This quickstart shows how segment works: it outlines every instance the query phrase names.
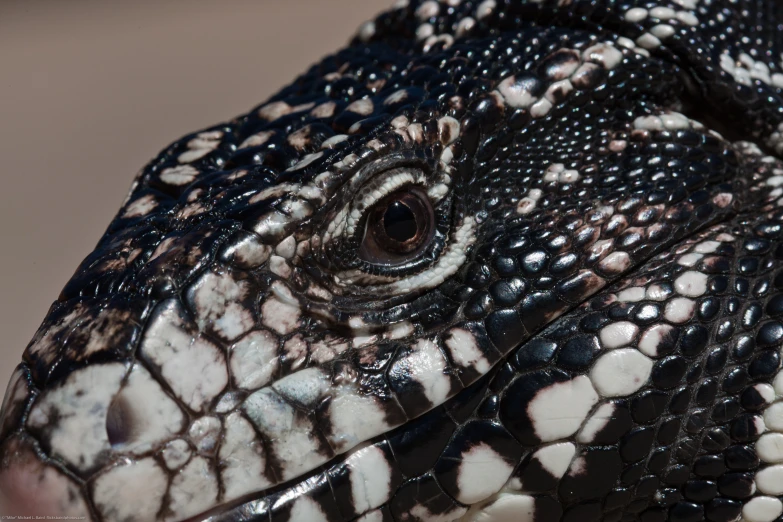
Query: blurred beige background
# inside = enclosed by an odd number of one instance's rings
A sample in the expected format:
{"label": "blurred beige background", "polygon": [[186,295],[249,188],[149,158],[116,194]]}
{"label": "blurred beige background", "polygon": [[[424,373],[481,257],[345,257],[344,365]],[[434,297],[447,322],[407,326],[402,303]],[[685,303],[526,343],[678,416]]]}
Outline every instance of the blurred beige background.
{"label": "blurred beige background", "polygon": [[133,176],[145,162],[178,136],[243,113],[262,101],[320,57],[342,46],[362,22],[392,4],[389,0],[0,0],[0,390],[4,390],[12,371],[47,310],[80,261],[92,249],[122,201]]}

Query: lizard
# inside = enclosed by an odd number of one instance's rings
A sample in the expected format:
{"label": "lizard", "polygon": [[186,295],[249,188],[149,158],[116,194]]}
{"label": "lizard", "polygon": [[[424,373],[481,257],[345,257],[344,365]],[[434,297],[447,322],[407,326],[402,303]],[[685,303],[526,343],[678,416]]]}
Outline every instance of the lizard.
{"label": "lizard", "polygon": [[755,0],[404,0],[359,28],[347,47],[325,58],[249,113],[171,143],[141,170],[116,218],[58,296],[13,373],[0,413],[0,490],[15,513],[106,521],[431,522],[783,521],[783,236],[783,19],[779,2]]}

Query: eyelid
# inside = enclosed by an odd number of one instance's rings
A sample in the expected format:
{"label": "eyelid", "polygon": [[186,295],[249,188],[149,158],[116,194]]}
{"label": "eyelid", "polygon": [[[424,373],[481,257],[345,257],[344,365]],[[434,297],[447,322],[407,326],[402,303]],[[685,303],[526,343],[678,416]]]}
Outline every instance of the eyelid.
{"label": "eyelid", "polygon": [[374,186],[370,185],[362,189],[357,195],[348,218],[347,230],[350,236],[356,231],[356,227],[359,223],[367,210],[386,197],[407,185],[426,185],[426,178],[422,171],[409,169],[403,167],[389,172],[389,175],[380,180],[380,183]]}
{"label": "eyelid", "polygon": [[[342,288],[350,285],[352,293],[364,289],[382,293],[384,287],[400,279],[425,272],[440,256],[451,228],[451,198],[452,172],[418,150],[406,150],[383,157],[362,166],[345,182],[341,190],[347,203],[333,209],[326,217],[318,243],[318,249],[330,265],[327,271],[335,285]],[[388,195],[401,190],[417,190],[433,210],[433,234],[423,248],[403,262],[389,263],[360,257],[358,251],[362,244],[370,209]]]}
{"label": "eyelid", "polygon": [[[429,179],[437,172],[437,165],[422,155],[421,151],[406,150],[392,153],[362,166],[348,180],[341,192],[348,203],[336,211],[329,223],[323,239],[327,241],[339,237],[351,237],[356,231],[356,211],[359,206],[357,202],[363,200],[362,195],[369,197],[358,210],[362,212],[386,195],[398,189],[403,185],[399,182],[393,186],[387,186],[383,192],[372,197],[367,194],[370,189],[377,188],[388,182],[391,173],[403,171],[416,174],[413,182],[420,185],[427,186],[432,185],[434,180]],[[443,192],[441,185],[448,182],[449,178],[447,174],[443,174],[436,180],[437,188],[433,186],[434,191],[432,200],[435,205],[442,197]]]}

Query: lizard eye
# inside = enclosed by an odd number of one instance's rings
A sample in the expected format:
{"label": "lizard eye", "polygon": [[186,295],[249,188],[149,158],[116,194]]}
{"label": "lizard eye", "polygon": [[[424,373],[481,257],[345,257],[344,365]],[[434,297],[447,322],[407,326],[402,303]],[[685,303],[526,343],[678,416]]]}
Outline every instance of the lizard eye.
{"label": "lizard eye", "polygon": [[358,256],[370,263],[386,265],[398,265],[413,259],[425,249],[433,238],[435,230],[435,218],[432,205],[426,194],[418,188],[411,188],[390,194],[375,204],[368,210],[364,234]]}

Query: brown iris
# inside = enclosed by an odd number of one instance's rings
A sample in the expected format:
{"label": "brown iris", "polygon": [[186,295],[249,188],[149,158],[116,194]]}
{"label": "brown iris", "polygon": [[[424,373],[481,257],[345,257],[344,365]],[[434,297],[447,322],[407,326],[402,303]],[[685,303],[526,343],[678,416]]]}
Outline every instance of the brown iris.
{"label": "brown iris", "polygon": [[424,249],[433,237],[434,229],[434,213],[429,199],[425,193],[417,188],[392,193],[373,205],[368,212],[364,236],[359,253],[362,258],[370,263],[391,264],[399,264],[411,260]]}

